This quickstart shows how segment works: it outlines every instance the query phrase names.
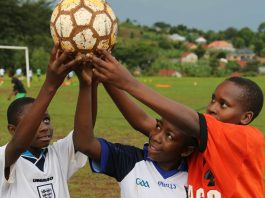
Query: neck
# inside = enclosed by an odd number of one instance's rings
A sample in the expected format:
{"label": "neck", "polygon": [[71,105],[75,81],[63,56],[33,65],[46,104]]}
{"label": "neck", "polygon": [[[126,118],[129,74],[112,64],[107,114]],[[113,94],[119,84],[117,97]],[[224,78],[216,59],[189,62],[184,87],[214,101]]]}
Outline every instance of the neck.
{"label": "neck", "polygon": [[32,153],[34,156],[38,158],[41,154],[44,148],[39,148],[29,147],[28,151]]}
{"label": "neck", "polygon": [[180,165],[182,161],[182,159],[179,159],[173,162],[156,162],[156,163],[162,170],[166,171],[170,171],[175,169],[179,169],[178,168]]}

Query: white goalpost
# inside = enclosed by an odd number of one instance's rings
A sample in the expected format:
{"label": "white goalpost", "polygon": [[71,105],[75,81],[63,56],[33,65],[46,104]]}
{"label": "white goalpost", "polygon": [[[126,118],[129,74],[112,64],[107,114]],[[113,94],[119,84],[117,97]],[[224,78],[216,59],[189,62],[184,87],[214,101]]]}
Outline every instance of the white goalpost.
{"label": "white goalpost", "polygon": [[30,83],[29,68],[30,70],[29,65],[29,54],[28,47],[22,46],[1,46],[0,44],[0,49],[4,49],[17,50],[25,50],[25,54],[26,68],[27,85],[27,87],[30,87]]}

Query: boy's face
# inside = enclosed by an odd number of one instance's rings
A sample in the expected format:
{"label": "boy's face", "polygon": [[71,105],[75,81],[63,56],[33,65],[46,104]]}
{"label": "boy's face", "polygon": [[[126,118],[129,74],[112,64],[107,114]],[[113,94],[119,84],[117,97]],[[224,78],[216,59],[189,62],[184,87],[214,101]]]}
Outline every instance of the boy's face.
{"label": "boy's face", "polygon": [[180,160],[184,151],[186,148],[185,143],[185,139],[186,137],[181,133],[179,131],[176,127],[169,122],[164,119],[160,119],[162,120],[157,120],[156,128],[152,130],[149,135],[148,157],[154,161],[157,162],[160,167],[166,169],[164,170],[169,170],[173,168],[176,168],[176,165]]}
{"label": "boy's face", "polygon": [[230,81],[225,81],[218,85],[215,91],[212,96],[212,98],[209,104],[208,103],[207,113],[213,116],[218,120],[226,123],[241,124],[241,120],[242,120],[245,113],[244,109],[242,105],[243,102],[241,101],[243,94],[243,89],[238,86],[234,83]]}
{"label": "boy's face", "polygon": [[[38,129],[33,140],[32,141],[30,146],[29,151],[35,151],[43,148],[48,146],[49,145],[52,138],[53,132],[53,130],[48,112],[46,112]],[[23,115],[28,112],[32,105],[33,104],[29,104],[25,106],[24,105]],[[21,116],[18,120],[18,123],[22,118]]]}

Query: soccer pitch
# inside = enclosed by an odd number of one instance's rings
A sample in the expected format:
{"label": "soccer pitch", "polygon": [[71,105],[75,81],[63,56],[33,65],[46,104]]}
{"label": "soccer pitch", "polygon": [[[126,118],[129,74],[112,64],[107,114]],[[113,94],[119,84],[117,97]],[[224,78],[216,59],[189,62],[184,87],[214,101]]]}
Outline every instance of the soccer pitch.
{"label": "soccer pitch", "polygon": [[[225,79],[223,78],[186,78],[164,77],[141,77],[139,80],[163,95],[187,105],[197,111],[204,112],[207,105],[211,98],[211,95],[217,85]],[[137,132],[130,127],[104,90],[103,86],[99,84],[98,97],[98,114],[95,129],[96,136],[105,138],[111,141],[142,147],[143,143],[147,141],[147,138]],[[51,120],[54,128],[54,134],[53,141],[63,137],[69,133],[73,128],[75,108],[78,92],[78,80],[74,77],[71,83],[66,83],[59,89],[48,110],[51,116]],[[75,174],[69,182],[71,197],[76,198],[85,198],[83,197],[97,198],[106,197],[111,198],[115,198],[119,197],[119,190],[115,180],[106,176],[92,173],[88,165]],[[6,75],[4,83],[0,87],[0,145],[6,144],[11,137],[7,131],[6,111],[10,101],[6,100],[12,88],[11,81]],[[35,76],[31,84],[31,88],[27,88],[28,96],[36,97],[44,78],[44,75],[40,82]],[[265,114],[265,107],[261,113],[252,124],[260,129],[265,135],[265,124],[264,120]],[[250,78],[261,86],[265,94],[265,76]],[[141,105],[146,111],[155,117],[157,117],[156,113]],[[26,78],[22,81],[26,86]]]}

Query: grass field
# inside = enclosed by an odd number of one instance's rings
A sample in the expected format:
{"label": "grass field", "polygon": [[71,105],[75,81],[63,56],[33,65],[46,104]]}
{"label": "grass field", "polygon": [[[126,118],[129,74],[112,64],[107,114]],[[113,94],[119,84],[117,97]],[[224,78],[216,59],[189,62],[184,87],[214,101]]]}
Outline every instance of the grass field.
{"label": "grass field", "polygon": [[[161,94],[185,104],[200,112],[204,112],[206,106],[216,85],[221,82],[224,78],[188,78],[154,77],[143,77],[138,79]],[[116,108],[104,90],[100,85],[98,100],[98,114],[95,132],[97,137],[103,137],[111,141],[134,145],[141,148],[147,138],[139,134],[130,127]],[[70,187],[71,197],[76,198],[101,198],[106,197],[111,198],[115,198],[119,197],[119,190],[115,180],[104,175],[92,174],[88,165],[73,176],[69,183]],[[78,84],[74,77],[72,84],[68,86],[62,86],[55,97],[49,108],[49,112],[51,115],[53,125],[55,129],[53,139],[54,141],[65,136],[73,127],[73,122],[78,90]],[[0,145],[7,143],[10,138],[6,128],[7,124],[6,119],[6,111],[10,101],[7,101],[7,97],[12,87],[10,79],[6,78],[4,84],[0,86]],[[36,97],[42,82],[34,78],[30,89],[28,87],[28,96]],[[265,114],[265,107],[258,118],[252,124],[260,129],[265,133],[265,124],[264,120]],[[253,78],[262,88],[265,94],[265,76]],[[153,117],[157,115],[143,106]],[[26,84],[25,79],[23,84]]]}

